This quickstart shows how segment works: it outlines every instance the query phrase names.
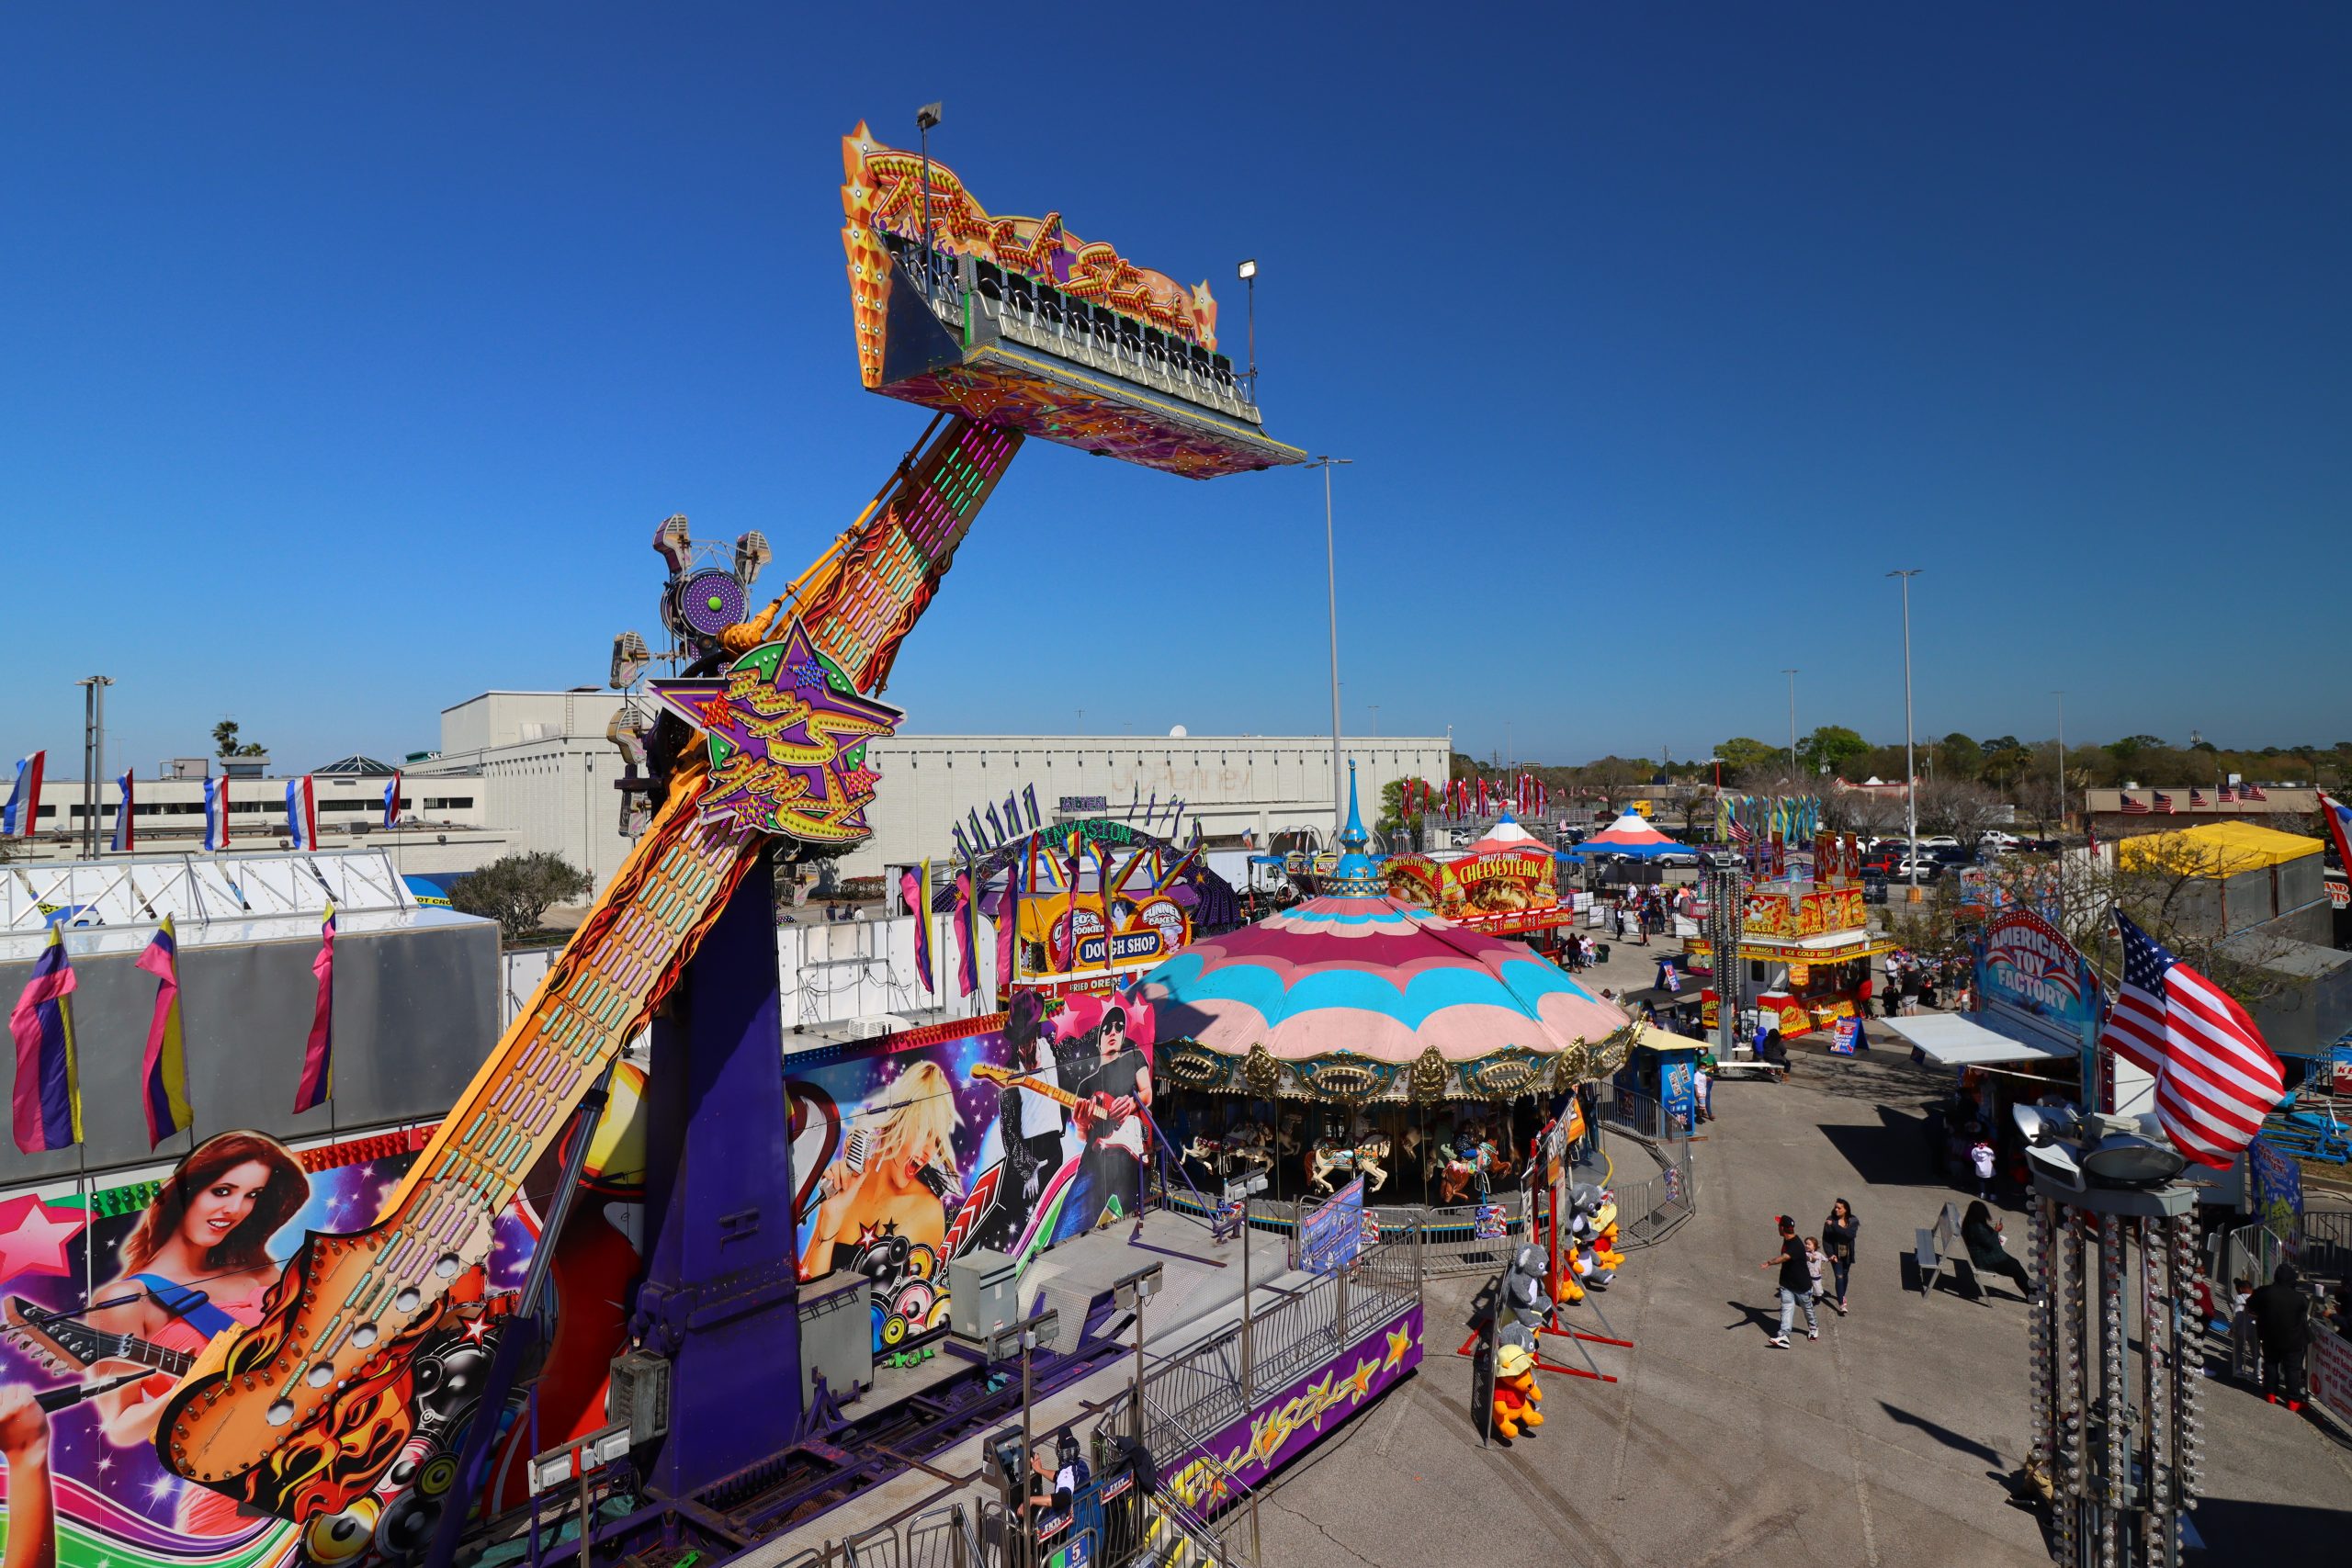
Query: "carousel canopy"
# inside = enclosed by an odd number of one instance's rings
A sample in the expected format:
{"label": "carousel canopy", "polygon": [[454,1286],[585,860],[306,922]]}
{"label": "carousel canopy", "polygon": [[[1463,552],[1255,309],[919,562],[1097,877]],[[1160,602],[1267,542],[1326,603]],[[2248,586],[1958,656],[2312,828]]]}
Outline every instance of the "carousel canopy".
{"label": "carousel canopy", "polygon": [[1467,930],[1385,896],[1360,849],[1365,839],[1351,805],[1345,857],[1331,881],[1336,891],[1232,932],[1195,942],[1145,976],[1162,1042],[1181,1042],[1188,1061],[1172,1063],[1174,1081],[1211,1088],[1216,1058],[1250,1058],[1243,1077],[1291,1074],[1278,1082],[1250,1081],[1253,1092],[1325,1092],[1330,1077],[1349,1099],[1388,1092],[1400,1068],[1445,1076],[1445,1086],[1415,1084],[1418,1092],[1480,1094],[1500,1089],[1510,1077],[1520,1093],[1560,1056],[1581,1077],[1630,1026],[1624,1012],[1591,994],[1564,971],[1517,942]]}
{"label": "carousel canopy", "polygon": [[1627,811],[1607,829],[1582,840],[1571,853],[1580,856],[1596,852],[1639,859],[1674,852],[1687,852],[1688,847],[1659,832],[1637,812]]}

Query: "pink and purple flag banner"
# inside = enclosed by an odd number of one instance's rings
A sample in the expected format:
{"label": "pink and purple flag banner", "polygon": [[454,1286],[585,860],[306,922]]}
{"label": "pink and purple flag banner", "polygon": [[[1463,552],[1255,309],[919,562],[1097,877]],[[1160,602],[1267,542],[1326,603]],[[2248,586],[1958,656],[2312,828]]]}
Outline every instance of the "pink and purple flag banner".
{"label": "pink and purple flag banner", "polygon": [[172,918],[167,915],[154,937],[135,962],[135,966],[157,978],[158,986],[142,1063],[141,1099],[153,1147],[191,1125],[176,962],[176,934]]}
{"label": "pink and purple flag banner", "polygon": [[322,925],[321,947],[311,965],[318,983],[312,1022],[307,1038],[301,1076],[293,1110],[297,1114],[315,1108],[332,1096],[332,1028],[334,953],[336,922],[333,906],[328,907]]}
{"label": "pink and purple flag banner", "polygon": [[10,1029],[16,1050],[16,1076],[12,1097],[14,1136],[20,1152],[31,1153],[61,1150],[81,1143],[82,1118],[70,998],[77,983],[63,943],[62,928],[51,925],[46,945],[11,1013]]}

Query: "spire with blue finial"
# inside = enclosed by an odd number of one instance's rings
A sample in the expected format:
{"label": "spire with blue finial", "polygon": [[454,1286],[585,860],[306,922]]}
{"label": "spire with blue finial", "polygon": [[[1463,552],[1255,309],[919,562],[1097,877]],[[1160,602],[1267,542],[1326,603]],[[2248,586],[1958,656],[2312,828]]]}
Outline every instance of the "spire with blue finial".
{"label": "spire with blue finial", "polygon": [[1382,897],[1386,891],[1380,871],[1364,852],[1371,837],[1362,825],[1358,804],[1354,764],[1351,760],[1349,765],[1349,810],[1347,823],[1338,838],[1343,852],[1327,884],[1327,891],[1341,897]]}

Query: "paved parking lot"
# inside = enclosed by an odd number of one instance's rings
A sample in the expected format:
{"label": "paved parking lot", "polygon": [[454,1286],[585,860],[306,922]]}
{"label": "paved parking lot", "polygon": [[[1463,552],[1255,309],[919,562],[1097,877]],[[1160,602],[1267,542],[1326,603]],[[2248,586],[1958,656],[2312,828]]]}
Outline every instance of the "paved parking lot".
{"label": "paved parking lot", "polygon": [[[1941,1291],[1928,1300],[1904,1288],[1903,1252],[1951,1192],[1928,1177],[1915,1117],[1943,1080],[1888,1051],[1850,1062],[1803,1052],[1790,1084],[1736,1083],[1717,1089],[1719,1118],[1695,1152],[1700,1213],[1659,1246],[1634,1254],[1604,1306],[1634,1351],[1596,1350],[1618,1384],[1546,1378],[1546,1425],[1537,1438],[1482,1451],[1467,1406],[1469,1363],[1453,1357],[1475,1280],[1433,1286],[1426,1367],[1287,1481],[1260,1507],[1265,1562],[1293,1568],[1363,1562],[1416,1568],[1461,1559],[1577,1564],[2030,1564],[2048,1561],[2037,1515],[2010,1504],[2004,1478],[2020,1462],[2026,1406],[2024,1307],[2006,1292],[1978,1303]],[[2352,1526],[2352,1453],[2312,1423],[2217,1383],[2210,1404],[2214,1496],[2198,1515],[2216,1562],[2262,1562],[2299,1549],[2335,1561]],[[1822,1341],[1768,1348],[1772,1215],[1786,1211],[1810,1234],[1838,1196],[1849,1198],[1864,1223],[1849,1318],[1825,1317]]]}

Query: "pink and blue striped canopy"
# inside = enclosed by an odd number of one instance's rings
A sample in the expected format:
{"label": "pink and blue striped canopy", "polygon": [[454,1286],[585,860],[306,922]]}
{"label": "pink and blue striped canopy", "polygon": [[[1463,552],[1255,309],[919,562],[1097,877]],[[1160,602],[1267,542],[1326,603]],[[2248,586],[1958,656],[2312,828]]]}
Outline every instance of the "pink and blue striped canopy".
{"label": "pink and blue striped canopy", "polygon": [[1400,1065],[1417,1059],[1431,1045],[1449,1062],[1471,1062],[1512,1046],[1555,1054],[1580,1040],[1597,1044],[1628,1025],[1626,1014],[1521,943],[1464,929],[1429,911],[1381,897],[1328,896],[1230,932],[1196,942],[1151,972],[1144,983],[1156,1008],[1159,1040],[1189,1040],[1222,1055],[1241,1055],[1261,1043],[1277,1060],[1295,1063],[1341,1050]]}

